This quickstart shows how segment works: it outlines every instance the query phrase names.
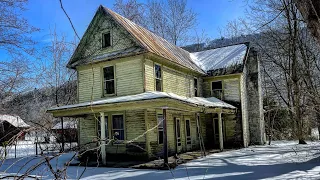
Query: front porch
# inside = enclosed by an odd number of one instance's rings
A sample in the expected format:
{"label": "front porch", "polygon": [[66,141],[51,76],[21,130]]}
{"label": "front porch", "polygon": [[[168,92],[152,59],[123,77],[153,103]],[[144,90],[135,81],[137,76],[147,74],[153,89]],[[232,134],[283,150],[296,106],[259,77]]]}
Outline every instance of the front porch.
{"label": "front porch", "polygon": [[[148,94],[144,93],[138,96],[125,98],[121,97],[117,97],[94,102],[49,109],[48,111],[57,117],[79,117],[79,122],[78,126],[79,132],[79,146],[82,152],[87,151],[97,151],[97,157],[101,159],[102,164],[106,165],[108,160],[112,160],[122,158],[153,159],[164,158],[167,162],[167,156],[198,149],[204,149],[207,142],[214,141],[213,137],[208,136],[207,129],[207,121],[214,121],[207,117],[216,117],[212,114],[216,114],[218,118],[219,144],[219,149],[222,151],[224,147],[223,143],[224,139],[223,132],[222,117],[226,114],[234,114],[235,111],[233,107],[219,100],[210,100],[203,98],[185,98],[165,93],[153,92]],[[119,101],[122,99],[127,99],[127,101]]]}

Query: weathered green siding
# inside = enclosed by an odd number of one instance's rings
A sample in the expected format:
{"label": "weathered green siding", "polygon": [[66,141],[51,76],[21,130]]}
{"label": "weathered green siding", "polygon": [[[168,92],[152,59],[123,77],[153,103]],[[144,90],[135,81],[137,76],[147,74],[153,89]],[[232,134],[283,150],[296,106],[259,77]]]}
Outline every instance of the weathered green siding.
{"label": "weathered green siding", "polygon": [[[195,93],[194,92],[194,80],[195,76],[194,75],[179,71],[167,66],[162,65],[162,82],[163,92],[172,93],[182,96],[187,97],[193,97]],[[144,67],[145,67],[145,87],[146,91],[155,91],[155,82],[154,63],[152,60],[146,59]],[[203,95],[202,94],[202,86],[203,82],[202,78],[198,77],[198,86],[199,96]]]}
{"label": "weathered green siding", "polygon": [[87,147],[94,147],[98,144],[92,142],[97,138],[96,121],[93,116],[90,116],[86,118],[80,118],[79,121],[79,146],[82,147],[86,148]]}
{"label": "weathered green siding", "polygon": [[[76,51],[74,59],[78,60],[83,59],[89,59],[95,56],[98,56],[117,51],[120,51],[132,47],[137,46],[136,42],[129,33],[109,16],[104,15],[102,12],[98,12],[92,21],[84,36],[80,42],[79,46]],[[111,39],[111,47],[102,48],[102,34],[110,31]]]}
{"label": "weathered green siding", "polygon": [[223,100],[227,101],[240,102],[240,75],[233,75],[231,76],[218,76],[210,78],[205,79],[203,83],[203,87],[204,97],[211,97],[212,92],[211,91],[212,87],[212,82],[217,81],[222,81],[223,95]]}
{"label": "weathered green siding", "polygon": [[79,89],[78,93],[79,98],[79,102],[84,102],[103,98],[103,79],[102,68],[106,66],[115,65],[116,89],[116,96],[122,96],[129,95],[141,93],[143,92],[143,79],[142,60],[142,56],[135,56],[135,57],[120,59],[112,61],[106,62],[101,63],[93,65],[88,65],[84,67],[78,68],[78,74],[79,80],[78,78]]}

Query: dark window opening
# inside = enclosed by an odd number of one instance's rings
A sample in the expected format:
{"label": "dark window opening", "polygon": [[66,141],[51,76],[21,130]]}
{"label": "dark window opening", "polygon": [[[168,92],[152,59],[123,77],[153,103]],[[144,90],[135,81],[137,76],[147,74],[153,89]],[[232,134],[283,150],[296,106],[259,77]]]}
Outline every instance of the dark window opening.
{"label": "dark window opening", "polygon": [[198,81],[195,77],[194,79],[194,96],[197,97],[198,95]]}
{"label": "dark window opening", "polygon": [[112,118],[112,132],[115,139],[119,140],[123,140],[125,139],[124,136],[124,120],[123,115],[113,115]]}
{"label": "dark window opening", "polygon": [[103,68],[104,78],[104,94],[115,94],[115,85],[114,70],[114,66],[111,66]]}
{"label": "dark window opening", "polygon": [[191,144],[191,137],[190,124],[190,120],[186,120],[186,142],[187,144]]}
{"label": "dark window opening", "polygon": [[101,36],[103,36],[102,39],[102,48],[105,48],[111,46],[111,37],[110,32],[106,32],[108,33],[105,33]]}
{"label": "dark window opening", "polygon": [[155,63],[154,69],[155,67],[155,80],[156,86],[155,84],[156,88],[156,91],[162,91],[162,77],[161,66],[156,64]]}
{"label": "dark window opening", "polygon": [[223,97],[222,85],[222,81],[214,81],[216,82],[212,82],[212,96],[218,98],[218,99],[222,99]]}

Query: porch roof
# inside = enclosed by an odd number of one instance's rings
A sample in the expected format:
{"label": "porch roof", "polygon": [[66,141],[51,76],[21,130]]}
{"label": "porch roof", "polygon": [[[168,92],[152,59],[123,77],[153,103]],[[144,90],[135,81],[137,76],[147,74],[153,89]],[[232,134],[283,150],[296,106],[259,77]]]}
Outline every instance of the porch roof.
{"label": "porch roof", "polygon": [[87,102],[77,104],[54,107],[48,109],[47,112],[63,110],[79,108],[96,106],[99,105],[118,103],[133,102],[135,102],[147,100],[164,99],[165,98],[184,102],[193,105],[206,107],[211,108],[233,109],[237,109],[235,107],[229,104],[214,97],[207,98],[199,97],[195,97],[189,98],[177,95],[173,93],[172,93],[150,91],[148,92],[140,93],[140,94],[108,98],[106,99]]}

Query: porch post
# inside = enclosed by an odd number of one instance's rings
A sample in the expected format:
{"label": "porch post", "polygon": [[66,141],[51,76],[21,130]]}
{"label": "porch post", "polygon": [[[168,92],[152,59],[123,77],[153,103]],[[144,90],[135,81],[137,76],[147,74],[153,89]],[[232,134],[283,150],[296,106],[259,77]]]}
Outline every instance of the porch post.
{"label": "porch post", "polygon": [[219,133],[219,143],[220,151],[223,151],[223,135],[222,120],[222,112],[220,112],[222,111],[218,112],[218,119]]}
{"label": "porch post", "polygon": [[106,141],[105,126],[106,122],[105,121],[105,117],[104,112],[100,112],[100,119],[101,135],[100,139],[101,145],[101,150],[102,164],[105,165],[106,165]]}
{"label": "porch post", "polygon": [[167,123],[166,108],[164,108],[163,111],[163,149],[164,163],[167,164],[168,164],[168,150],[167,135]]}

